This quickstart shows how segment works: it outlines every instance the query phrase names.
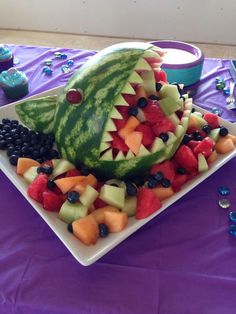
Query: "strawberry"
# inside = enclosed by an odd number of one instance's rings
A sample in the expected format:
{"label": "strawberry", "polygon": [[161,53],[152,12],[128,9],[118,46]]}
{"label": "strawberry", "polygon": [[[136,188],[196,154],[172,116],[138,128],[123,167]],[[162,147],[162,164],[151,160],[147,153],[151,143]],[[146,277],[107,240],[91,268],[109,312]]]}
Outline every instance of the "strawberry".
{"label": "strawberry", "polygon": [[136,219],[141,219],[145,218],[149,216],[161,208],[162,205],[160,200],[159,199],[153,191],[153,190],[146,188],[140,188],[137,194],[137,202],[136,213],[135,215]]}

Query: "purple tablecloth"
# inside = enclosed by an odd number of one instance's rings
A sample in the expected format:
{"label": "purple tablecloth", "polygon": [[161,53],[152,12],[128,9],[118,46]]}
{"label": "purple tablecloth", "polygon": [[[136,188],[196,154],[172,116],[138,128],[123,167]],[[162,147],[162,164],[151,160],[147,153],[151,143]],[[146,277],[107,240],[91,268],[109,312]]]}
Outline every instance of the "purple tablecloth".
{"label": "purple tablecloth", "polygon": [[[90,267],[83,267],[76,261],[52,231],[7,178],[0,171],[0,314],[56,314],[88,313],[103,314],[144,314],[236,314],[236,239],[228,236],[228,212],[235,209],[236,199],[236,159],[233,159],[213,175],[106,255]],[[30,95],[65,83],[71,74],[62,74],[60,67],[66,60],[53,59],[54,74],[50,77],[42,73],[42,61],[48,58],[52,58],[55,51],[66,52],[75,62],[74,70],[80,63],[96,52],[65,49],[52,49],[37,47],[10,46],[21,63],[17,66],[26,73],[30,80]],[[225,110],[225,95],[215,89],[215,76],[225,77],[227,84],[231,79],[228,60],[206,59],[200,86],[195,97],[195,103],[209,109],[215,106],[224,109],[222,117],[236,122],[236,112]],[[217,189],[221,184],[231,188],[230,198],[232,207],[224,210],[218,207],[219,196]],[[0,93],[0,105],[7,103],[4,96]]]}

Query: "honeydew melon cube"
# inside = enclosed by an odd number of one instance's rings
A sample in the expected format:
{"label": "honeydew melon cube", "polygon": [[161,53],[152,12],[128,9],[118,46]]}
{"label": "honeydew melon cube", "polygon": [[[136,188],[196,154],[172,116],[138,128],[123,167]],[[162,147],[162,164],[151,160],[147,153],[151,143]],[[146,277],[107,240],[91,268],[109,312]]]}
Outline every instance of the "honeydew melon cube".
{"label": "honeydew melon cube", "polygon": [[220,129],[221,128],[216,128],[216,129],[211,130],[208,136],[213,140],[214,140],[216,143],[219,137]]}
{"label": "honeydew melon cube", "polygon": [[175,130],[175,134],[177,138],[179,138],[183,136],[184,135],[184,131],[185,131],[183,126],[182,125],[178,125]]}
{"label": "honeydew melon cube", "polygon": [[137,200],[136,196],[129,196],[125,198],[124,206],[121,210],[126,213],[127,213],[128,217],[130,217],[134,216],[136,212]]}
{"label": "honeydew melon cube", "polygon": [[151,150],[152,153],[159,151],[163,149],[165,149],[165,145],[161,138],[157,137],[156,137],[152,145]]}
{"label": "honeydew melon cube", "polygon": [[198,171],[201,172],[207,171],[209,167],[208,166],[207,162],[203,154],[199,153],[198,156]]}
{"label": "honeydew melon cube", "polygon": [[188,127],[189,119],[186,117],[182,117],[181,120],[181,124],[183,127],[185,131],[186,131]]}
{"label": "honeydew melon cube", "polygon": [[38,175],[37,170],[38,167],[37,166],[34,166],[30,167],[27,171],[26,170],[23,174],[24,179],[29,183],[32,183]]}
{"label": "honeydew melon cube", "polygon": [[173,100],[175,100],[179,99],[180,95],[178,89],[179,88],[175,85],[167,84],[162,86],[159,92],[162,99],[163,98],[169,97]]}
{"label": "honeydew melon cube", "polygon": [[176,114],[174,113],[173,113],[167,117],[169,118],[167,119],[170,119],[172,123],[176,126],[179,125],[180,121],[180,120]]}
{"label": "honeydew melon cube", "polygon": [[155,95],[156,93],[156,85],[155,76],[153,71],[145,71],[141,73],[141,74],[143,81],[142,86],[143,86],[145,90],[148,95]]}
{"label": "honeydew melon cube", "polygon": [[181,107],[178,102],[170,97],[165,97],[159,101],[160,106],[163,112],[168,116],[180,109]]}
{"label": "honeydew melon cube", "polygon": [[198,114],[194,112],[192,115],[193,115],[196,120],[197,124],[197,127],[201,128],[202,127],[207,124],[207,121],[203,118],[201,112],[199,116]]}
{"label": "honeydew melon cube", "polygon": [[49,177],[54,178],[64,173],[65,173],[70,170],[75,168],[75,166],[71,163],[68,161],[64,159],[59,159],[59,162],[54,163],[56,164],[55,168],[54,168],[51,176]]}
{"label": "honeydew melon cube", "polygon": [[99,194],[99,192],[91,186],[89,185],[87,185],[85,189],[85,190],[80,197],[80,201],[85,207],[89,208],[94,202],[98,196]]}
{"label": "honeydew melon cube", "polygon": [[85,206],[79,202],[73,204],[67,201],[65,201],[62,206],[59,212],[59,218],[65,222],[68,223],[70,223],[82,217],[85,217],[88,213],[88,207]]}
{"label": "honeydew melon cube", "polygon": [[177,139],[177,138],[174,133],[170,132],[167,132],[167,133],[169,137],[167,141],[166,142],[167,147],[168,146],[174,143]]}
{"label": "honeydew melon cube", "polygon": [[104,184],[101,189],[100,191],[99,198],[104,201],[108,204],[116,207],[121,209],[122,208],[124,207],[125,191],[125,189],[123,188],[118,187],[110,185]]}

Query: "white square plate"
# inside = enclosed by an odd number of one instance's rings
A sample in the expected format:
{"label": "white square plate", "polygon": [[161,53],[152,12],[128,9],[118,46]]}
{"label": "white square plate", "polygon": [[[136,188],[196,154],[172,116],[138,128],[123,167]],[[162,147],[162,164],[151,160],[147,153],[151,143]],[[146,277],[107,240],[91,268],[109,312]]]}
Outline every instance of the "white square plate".
{"label": "white square plate", "polygon": [[[236,149],[228,154],[219,155],[218,159],[211,166],[208,171],[198,175],[184,185],[181,191],[175,194],[164,202],[162,208],[147,218],[142,220],[137,220],[134,218],[130,218],[127,227],[122,232],[110,234],[106,239],[99,239],[96,245],[88,247],[83,244],[71,234],[67,230],[67,225],[57,218],[57,213],[46,212],[39,204],[27,196],[27,185],[23,178],[16,174],[15,167],[11,166],[5,152],[0,151],[0,167],[1,169],[32,206],[39,214],[61,240],[78,262],[85,266],[92,264],[129,236],[139,229],[142,226],[159,214],[208,177],[236,155]],[[5,118],[18,119],[15,109],[15,105],[21,101],[0,107],[0,119]],[[36,95],[29,98],[34,98],[43,97],[49,95],[55,95],[61,92],[63,87],[59,87]],[[236,135],[236,125],[233,124],[221,119],[221,124],[227,127],[231,134]],[[200,112],[205,112],[205,110],[195,106]]]}

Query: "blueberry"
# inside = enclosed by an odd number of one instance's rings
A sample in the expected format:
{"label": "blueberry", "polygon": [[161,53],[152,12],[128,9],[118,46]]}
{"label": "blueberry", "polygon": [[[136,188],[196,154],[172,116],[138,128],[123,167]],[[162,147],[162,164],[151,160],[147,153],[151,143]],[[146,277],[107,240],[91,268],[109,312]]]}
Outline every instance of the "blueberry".
{"label": "blueberry", "polygon": [[169,137],[168,133],[162,133],[158,136],[162,139],[163,142],[167,142],[169,138]]}
{"label": "blueberry", "polygon": [[145,181],[144,177],[136,177],[132,179],[132,182],[138,187],[143,186],[145,182]]}
{"label": "blueberry", "polygon": [[11,126],[9,124],[5,124],[3,127],[3,130],[5,130],[9,132],[11,130]]}
{"label": "blueberry", "polygon": [[226,127],[222,126],[220,128],[220,133],[219,131],[220,136],[224,136],[223,137],[228,135],[228,129]]}
{"label": "blueberry", "polygon": [[162,87],[162,84],[160,83],[156,83],[156,91],[158,91],[159,92]]}
{"label": "blueberry", "polygon": [[9,159],[9,161],[12,165],[16,166],[18,161],[19,156],[15,155],[11,155]]}
{"label": "blueberry", "polygon": [[70,191],[69,193],[68,191],[67,200],[71,203],[75,203],[79,200],[79,196],[80,196],[78,192],[74,191]]}
{"label": "blueberry", "polygon": [[161,182],[161,181],[164,177],[163,173],[160,171],[157,172],[157,173],[153,175],[153,178],[159,182]]}
{"label": "blueberry", "polygon": [[156,187],[158,184],[158,182],[152,175],[148,180],[147,184],[148,188],[152,188],[151,189]]}
{"label": "blueberry", "polygon": [[139,98],[137,102],[137,106],[140,108],[144,108],[148,105],[148,101],[147,100],[145,97],[140,97],[142,98]]}
{"label": "blueberry", "polygon": [[7,145],[7,144],[6,140],[0,140],[0,149],[5,149]]}
{"label": "blueberry", "polygon": [[59,158],[59,154],[58,151],[57,151],[54,149],[53,149],[49,151],[49,159],[55,159]]}
{"label": "blueberry", "polygon": [[72,223],[69,223],[67,226],[67,230],[71,233],[73,233],[73,230]]}
{"label": "blueberry", "polygon": [[149,99],[153,100],[157,100],[158,102],[159,98],[155,95],[151,95],[150,94]]}
{"label": "blueberry", "polygon": [[194,140],[199,141],[203,140],[202,139],[201,134],[200,136],[199,130],[198,132],[197,130],[193,132],[192,135],[194,139]]}
{"label": "blueberry", "polygon": [[43,172],[47,175],[51,175],[53,171],[53,168],[51,166],[47,165],[46,165],[44,166],[43,167]]}
{"label": "blueberry", "polygon": [[189,140],[192,140],[192,136],[188,134],[185,134],[182,141],[183,144],[187,144],[191,141]]}
{"label": "blueberry", "polygon": [[177,169],[177,173],[180,174],[186,174],[186,169],[182,167],[178,167]]}
{"label": "blueberry", "polygon": [[100,224],[99,225],[99,234],[101,238],[104,238],[108,236],[109,232],[109,230],[106,224],[102,223]]}
{"label": "blueberry", "polygon": [[161,181],[162,186],[166,188],[167,188],[171,186],[171,183],[169,179],[165,178],[164,177]]}
{"label": "blueberry", "polygon": [[37,169],[37,173],[39,174],[40,173],[44,173],[43,166],[39,166]]}
{"label": "blueberry", "polygon": [[131,107],[128,109],[128,115],[131,116],[137,116],[138,112],[138,108],[135,106]]}
{"label": "blueberry", "polygon": [[53,180],[49,180],[48,179],[47,186],[49,189],[53,189],[56,185],[54,181]]}
{"label": "blueberry", "polygon": [[128,196],[135,196],[137,193],[137,187],[132,182],[128,181],[124,183],[126,183],[126,191]]}
{"label": "blueberry", "polygon": [[10,124],[11,121],[9,120],[11,119],[5,118],[3,119],[2,120],[2,124],[7,125],[5,124]]}
{"label": "blueberry", "polygon": [[211,132],[212,128],[211,129],[210,125],[204,125],[202,128],[203,131],[207,134],[209,134]]}
{"label": "blueberry", "polygon": [[13,153],[15,149],[13,146],[9,146],[11,147],[8,147],[7,151],[7,155],[10,157]]}

